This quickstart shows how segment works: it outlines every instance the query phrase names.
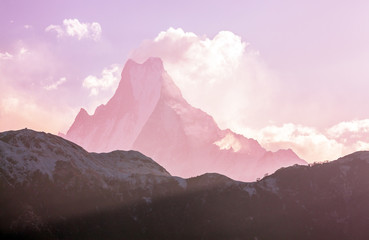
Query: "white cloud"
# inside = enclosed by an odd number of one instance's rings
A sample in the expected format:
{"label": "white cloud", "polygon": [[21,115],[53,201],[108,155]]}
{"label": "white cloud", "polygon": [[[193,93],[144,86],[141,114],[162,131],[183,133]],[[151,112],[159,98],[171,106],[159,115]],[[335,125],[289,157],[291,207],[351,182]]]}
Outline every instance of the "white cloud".
{"label": "white cloud", "polygon": [[51,31],[55,31],[57,33],[57,37],[59,38],[64,36],[65,34],[64,30],[63,29],[60,25],[49,25],[49,26],[45,28],[45,30],[46,32]]}
{"label": "white cloud", "polygon": [[54,31],[57,33],[57,37],[62,37],[66,36],[75,37],[79,39],[80,40],[85,38],[89,38],[95,40],[93,41],[97,41],[100,40],[101,36],[102,29],[100,24],[96,22],[88,23],[82,23],[77,19],[64,19],[63,21],[63,25],[50,25],[44,29],[46,30],[44,31]]}
{"label": "white cloud", "polygon": [[18,53],[12,54],[8,53],[10,52],[1,53],[0,51],[0,60],[9,60],[20,59],[25,55],[30,53],[30,51],[24,47],[21,47],[18,51]]}
{"label": "white cloud", "polygon": [[221,150],[225,149],[227,150],[231,149],[235,152],[238,152],[241,148],[241,143],[235,138],[233,134],[227,134],[224,138],[218,141],[214,142],[214,144],[218,146]]}
{"label": "white cloud", "polygon": [[165,68],[181,90],[184,97],[194,106],[200,108],[214,117],[218,124],[224,128],[234,127],[236,123],[241,122],[253,115],[261,112],[263,107],[268,105],[273,92],[277,91],[276,78],[260,59],[258,52],[250,49],[249,44],[243,41],[240,36],[228,31],[221,31],[213,39],[205,36],[199,36],[191,32],[185,32],[181,29],[170,28],[166,31],[162,32],[153,40],[146,40],[137,49],[132,52],[130,57],[139,62],[143,62],[149,57],[160,57],[163,61]]}
{"label": "white cloud", "polygon": [[257,139],[262,146],[269,150],[275,151],[279,149],[286,149],[291,148],[302,158],[310,162],[330,160],[334,160],[341,156],[345,152],[344,145],[328,137],[323,133],[314,128],[305,126],[288,123],[281,126],[270,125],[261,129],[244,129],[243,134],[249,137]]}
{"label": "white cloud", "polygon": [[56,90],[59,86],[65,82],[66,82],[66,78],[64,77],[61,78],[56,82],[50,85],[44,86],[44,89],[47,90]]}
{"label": "white cloud", "polygon": [[[287,111],[282,99],[288,92],[283,88],[283,84],[275,72],[268,68],[261,59],[258,51],[251,49],[249,44],[233,33],[228,31],[221,31],[213,38],[198,35],[178,29],[171,28],[160,33],[152,40],[146,40],[137,49],[132,52],[130,57],[139,62],[143,62],[149,57],[160,57],[163,61],[165,68],[181,90],[185,99],[194,106],[199,108],[212,115],[221,128],[229,128],[248,137],[256,138],[267,150],[277,150],[283,148],[291,148],[301,157],[310,162],[336,159],[341,156],[358,150],[369,149],[369,120],[354,121],[340,123],[328,129],[319,130],[315,128],[291,123],[282,124],[278,117],[279,112]],[[234,143],[237,150],[237,144],[230,137],[216,143],[221,147],[232,148]],[[275,115],[279,125],[268,122]]]}
{"label": "white cloud", "polygon": [[269,150],[275,151],[282,148],[283,149],[291,148],[302,158],[310,162],[330,160],[334,160],[344,155],[346,155],[356,151],[365,150],[369,150],[369,119],[342,122],[326,130],[322,130],[320,131],[315,128],[290,123],[279,126],[272,125],[259,129],[251,129],[245,128],[241,131],[245,136],[257,139],[262,146]]}
{"label": "white cloud", "polygon": [[369,133],[369,119],[362,119],[364,120],[359,120],[347,121],[339,123],[328,129],[328,134],[329,134],[334,137],[340,137],[348,133],[352,134],[361,133]]}
{"label": "white cloud", "polygon": [[30,53],[29,50],[24,47],[22,47],[19,52],[19,54],[20,56],[26,54]]}
{"label": "white cloud", "polygon": [[90,95],[98,95],[101,90],[109,90],[114,91],[116,88],[119,82],[120,78],[120,66],[116,64],[114,64],[109,67],[105,68],[104,68],[101,74],[101,77],[97,77],[92,75],[87,76],[84,80],[83,83],[83,87],[84,87],[90,90]]}
{"label": "white cloud", "polygon": [[354,146],[355,151],[363,151],[361,150],[369,151],[369,142],[359,141],[357,141]]}
{"label": "white cloud", "polygon": [[355,120],[342,122],[335,125],[331,127],[327,130],[327,135],[348,146],[357,146],[358,151],[364,149],[369,150],[368,146],[369,140],[369,119],[363,119],[361,120]]}
{"label": "white cloud", "polygon": [[13,54],[12,56],[11,54],[7,52],[3,53],[0,52],[0,60],[8,60],[13,58]]}

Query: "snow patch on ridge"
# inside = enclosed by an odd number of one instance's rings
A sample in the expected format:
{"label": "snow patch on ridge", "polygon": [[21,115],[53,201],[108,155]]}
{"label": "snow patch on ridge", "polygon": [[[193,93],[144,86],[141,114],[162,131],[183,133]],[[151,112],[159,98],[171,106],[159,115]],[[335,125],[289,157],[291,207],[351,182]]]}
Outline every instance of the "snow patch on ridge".
{"label": "snow patch on ridge", "polygon": [[247,186],[242,189],[247,192],[251,198],[253,195],[256,195],[256,189],[252,186],[249,184]]}
{"label": "snow patch on ridge", "polygon": [[260,185],[261,187],[274,193],[277,194],[279,190],[279,187],[278,187],[276,178],[272,177],[269,177],[262,180],[262,182],[263,184]]}
{"label": "snow patch on ridge", "polygon": [[0,163],[2,168],[9,177],[21,182],[25,181],[28,176],[38,171],[43,174],[47,174],[51,180],[58,161],[69,162],[83,173],[93,173],[109,179],[119,179],[126,180],[141,176],[149,175],[158,177],[158,182],[160,177],[170,177],[170,175],[166,170],[149,158],[138,152],[132,151],[125,152],[121,151],[116,151],[108,153],[89,153],[80,147],[59,137],[44,133],[27,130],[13,131],[5,132],[0,134]]}
{"label": "snow patch on ridge", "polygon": [[187,187],[187,180],[179,177],[175,177],[173,178],[177,181],[178,185],[184,189],[188,188]]}
{"label": "snow patch on ridge", "polygon": [[229,133],[225,136],[225,137],[218,141],[214,142],[214,144],[218,146],[220,150],[228,150],[232,149],[234,153],[235,152],[238,152],[241,148],[241,143],[235,138],[233,134]]}

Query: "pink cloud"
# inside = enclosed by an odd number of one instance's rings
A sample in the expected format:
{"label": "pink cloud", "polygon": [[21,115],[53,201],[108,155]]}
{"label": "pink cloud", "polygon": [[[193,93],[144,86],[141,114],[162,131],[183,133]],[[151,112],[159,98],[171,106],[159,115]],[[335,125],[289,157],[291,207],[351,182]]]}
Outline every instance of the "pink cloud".
{"label": "pink cloud", "polygon": [[[331,95],[322,97],[314,96],[314,100],[302,97],[294,91],[297,85],[286,84],[277,72],[264,63],[263,56],[241,37],[229,31],[222,31],[211,37],[200,35],[180,29],[170,28],[161,32],[153,39],[145,41],[129,55],[136,61],[143,62],[147,57],[154,56],[162,58],[166,69],[181,90],[184,96],[191,104],[204,110],[212,116],[222,128],[229,128],[246,136],[258,139],[263,146],[272,150],[279,148],[291,148],[303,158],[309,161],[332,159],[355,150],[368,149],[368,119],[341,122],[333,113],[338,112],[347,115],[341,108],[330,110],[330,114],[321,114],[330,103],[326,101]],[[65,130],[78,110],[82,106],[91,111],[110,98],[119,81],[121,68],[119,64],[104,63],[106,67],[91,68],[90,64],[86,64],[84,73],[70,70],[70,66],[78,65],[79,70],[84,65],[79,62],[82,58],[76,60],[67,68],[62,69],[65,59],[70,59],[71,54],[67,52],[63,55],[65,49],[58,49],[59,55],[55,54],[55,47],[43,43],[32,46],[19,41],[14,49],[1,50],[0,55],[0,82],[2,89],[0,113],[2,117],[0,127],[4,130],[8,128],[39,126],[39,115],[56,122],[44,128],[54,132]],[[55,32],[58,37],[99,40],[101,36],[101,27],[99,23],[84,23],[76,19],[65,19],[62,24],[47,26],[47,31]],[[229,138],[219,143],[222,147],[237,150],[237,142]],[[317,119],[316,115],[331,119],[329,124],[314,125],[310,123],[321,122],[321,118]],[[68,45],[68,51],[80,50],[80,45]],[[306,124],[300,123],[307,118],[314,119]],[[69,97],[74,104],[64,104]],[[90,40],[89,44],[95,45],[98,43]],[[22,113],[27,113],[35,118],[30,118]],[[332,126],[332,119],[339,124]],[[284,98],[292,93],[293,98]],[[48,110],[52,116],[47,118]],[[61,110],[53,112],[55,107]],[[63,61],[59,56],[66,56]],[[316,101],[321,107],[317,107]],[[59,119],[65,119],[64,123]],[[67,98],[64,94],[69,94]]]}
{"label": "pink cloud", "polygon": [[122,67],[118,64],[114,64],[110,66],[103,69],[101,73],[101,77],[93,76],[95,75],[90,75],[85,78],[83,82],[83,87],[89,89],[90,91],[90,95],[98,95],[100,91],[104,91],[108,90],[112,92],[113,93],[116,89],[120,80]]}
{"label": "pink cloud", "polygon": [[56,134],[59,128],[61,130],[66,129],[66,122],[72,122],[73,120],[74,110],[67,107],[54,106],[43,106],[30,95],[23,95],[18,92],[9,92],[8,90],[7,94],[3,94],[0,98],[0,131],[4,131],[12,129],[21,129],[25,127],[41,131],[50,132]]}
{"label": "pink cloud", "polygon": [[66,81],[66,77],[60,77],[57,81],[54,76],[58,74],[58,60],[54,58],[46,48],[37,48],[31,49],[21,44],[10,53],[6,53],[7,57],[0,59],[0,82],[2,92],[0,96],[0,132],[11,129],[30,128],[56,133],[60,130],[66,129],[72,120],[74,115],[77,110],[66,105],[60,97],[61,93],[46,93],[51,90],[55,90],[59,87]]}
{"label": "pink cloud", "polygon": [[299,124],[294,124],[290,123],[277,126],[275,125],[271,125],[258,129],[243,128],[241,132],[246,136],[256,138],[262,146],[270,150],[275,150],[283,148],[291,148],[301,157],[309,162],[332,160],[336,159],[341,156],[346,155],[359,150],[369,150],[369,119],[364,119],[362,120],[355,120],[347,122],[341,122],[325,130],[319,130],[313,127],[304,126]]}
{"label": "pink cloud", "polygon": [[341,156],[346,150],[344,145],[335,139],[330,138],[323,132],[321,132],[314,128],[296,124],[289,123],[278,126],[274,125],[266,126],[260,129],[254,129],[244,128],[242,133],[249,137],[253,137],[259,141],[261,145],[267,149],[274,151],[281,149],[286,149],[291,148],[302,158],[309,162],[332,160],[336,159]]}
{"label": "pink cloud", "polygon": [[92,39],[96,41],[100,40],[101,36],[102,29],[100,24],[96,22],[88,23],[82,23],[77,19],[64,19],[63,21],[63,25],[50,25],[44,29],[46,32],[53,31],[57,33],[57,37],[63,37],[67,36],[71,37],[75,37],[79,40],[86,38],[88,38]]}
{"label": "pink cloud", "polygon": [[66,82],[66,78],[64,77],[61,78],[57,81],[49,85],[44,86],[44,89],[49,90],[55,90],[61,85],[65,82]]}
{"label": "pink cloud", "polygon": [[219,125],[224,128],[231,128],[253,115],[261,112],[261,108],[265,110],[278,89],[277,78],[261,59],[258,52],[250,48],[248,43],[242,40],[241,37],[229,31],[222,31],[212,38],[197,35],[191,32],[186,32],[181,29],[170,28],[162,32],[154,39],[145,41],[131,53],[130,57],[141,63],[150,56],[163,58],[165,68],[179,87],[185,97],[192,105],[200,108],[214,117]]}
{"label": "pink cloud", "polygon": [[6,52],[4,53],[0,53],[0,60],[8,60],[13,58],[13,55],[9,54],[11,53]]}
{"label": "pink cloud", "polygon": [[[234,131],[256,139],[266,148],[273,151],[282,148],[291,148],[300,156],[310,162],[334,159],[357,150],[368,149],[367,133],[369,128],[367,120],[340,123],[325,130],[321,130],[300,124],[290,123],[275,125],[269,119],[277,119],[282,111],[289,111],[284,104],[284,95],[288,94],[288,88],[282,83],[276,72],[266,66],[257,50],[251,49],[250,44],[242,40],[240,36],[228,31],[219,32],[214,38],[199,36],[191,32],[186,32],[181,29],[170,28],[166,31],[161,32],[152,40],[147,40],[131,53],[131,57],[140,63],[150,56],[162,58],[166,69],[181,90],[185,98],[193,105],[200,108],[210,114],[222,128],[230,128]],[[237,142],[230,138],[216,143],[223,148],[237,150]],[[291,102],[289,107],[295,109],[309,108],[308,103],[303,104]],[[314,109],[320,113],[314,104]],[[297,116],[290,117],[298,120]]]}

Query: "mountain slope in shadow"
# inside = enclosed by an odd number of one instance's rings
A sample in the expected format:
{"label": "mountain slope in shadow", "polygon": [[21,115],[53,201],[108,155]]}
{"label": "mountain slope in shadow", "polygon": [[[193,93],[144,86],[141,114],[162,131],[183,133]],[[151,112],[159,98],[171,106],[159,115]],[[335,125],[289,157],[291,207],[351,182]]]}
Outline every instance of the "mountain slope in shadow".
{"label": "mountain slope in shadow", "polygon": [[297,165],[281,169],[257,182],[246,183],[233,180],[220,174],[210,173],[187,179],[171,176],[166,170],[149,158],[137,152],[129,152],[117,151],[103,154],[89,153],[77,145],[54,135],[27,130],[0,132],[0,201],[2,209],[0,213],[0,235],[2,239],[367,239],[369,235],[369,205],[369,152],[358,152],[329,163],[306,166]]}

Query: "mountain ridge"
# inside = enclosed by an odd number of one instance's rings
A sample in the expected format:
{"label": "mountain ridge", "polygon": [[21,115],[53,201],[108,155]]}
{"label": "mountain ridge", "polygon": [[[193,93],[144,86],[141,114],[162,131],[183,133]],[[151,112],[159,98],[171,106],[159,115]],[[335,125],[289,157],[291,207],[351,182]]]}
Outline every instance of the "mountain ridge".
{"label": "mountain ridge", "polygon": [[[22,172],[25,174],[32,174],[37,171],[52,178],[52,175],[58,162],[66,162],[71,161],[72,165],[76,167],[82,171],[100,175],[108,178],[110,177],[119,179],[128,177],[137,174],[148,174],[162,176],[171,176],[167,171],[151,159],[136,151],[130,151],[126,152],[117,150],[109,153],[89,153],[81,147],[76,144],[61,137],[53,135],[49,133],[39,132],[28,129],[23,129],[18,131],[9,131],[0,133],[0,148],[2,168],[6,169],[6,173]],[[139,160],[148,167],[140,173],[134,166],[134,160]],[[8,176],[12,179],[19,181],[26,178],[22,176]],[[120,164],[120,159],[126,159],[125,164]]]}
{"label": "mountain ridge", "polygon": [[[159,239],[323,239],[365,239],[369,238],[368,222],[369,208],[367,204],[369,200],[369,152],[358,152],[328,163],[314,164],[308,166],[298,165],[282,168],[258,181],[248,183],[236,181],[217,173],[210,173],[187,179],[172,176],[149,158],[136,152],[87,153],[82,147],[54,135],[27,130],[0,132],[0,200],[2,207],[0,214],[0,237],[6,239]],[[42,171],[45,166],[50,168],[52,172]],[[55,166],[45,164],[55,162]]]}
{"label": "mountain ridge", "polygon": [[102,152],[120,149],[125,150],[133,149],[143,153],[153,158],[176,176],[189,177],[198,175],[208,172],[218,172],[235,179],[249,181],[270,173],[281,167],[296,164],[307,164],[304,160],[289,151],[281,151],[274,153],[265,150],[256,140],[247,138],[228,129],[221,130],[212,117],[200,109],[191,106],[183,97],[179,89],[165,70],[160,58],[150,58],[141,65],[129,59],[122,71],[122,78],[114,95],[107,103],[98,107],[93,115],[88,115],[84,109],[80,111],[65,137],[91,151]]}

